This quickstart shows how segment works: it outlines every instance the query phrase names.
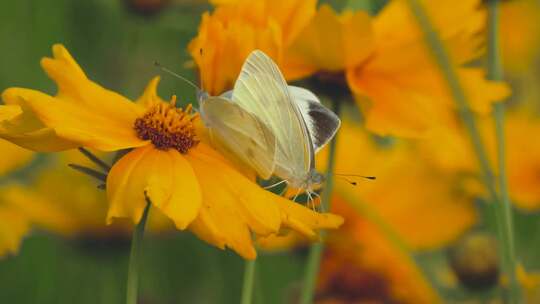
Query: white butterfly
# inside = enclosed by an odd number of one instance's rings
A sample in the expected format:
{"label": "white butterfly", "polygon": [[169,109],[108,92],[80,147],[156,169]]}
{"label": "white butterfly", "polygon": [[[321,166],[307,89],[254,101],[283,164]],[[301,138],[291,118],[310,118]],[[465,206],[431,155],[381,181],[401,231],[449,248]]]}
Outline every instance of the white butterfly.
{"label": "white butterfly", "polygon": [[255,50],[247,57],[233,90],[218,96],[211,96],[200,90],[198,96],[201,117],[210,130],[212,135],[219,141],[224,148],[232,152],[256,171],[261,178],[267,179],[274,175],[280,178],[290,186],[294,188],[305,190],[310,198],[314,188],[323,182],[324,178],[315,168],[315,153],[323,147],[336,133],[341,123],[337,115],[322,105],[317,97],[311,92],[300,87],[288,86],[278,67],[266,54],[259,50]]}

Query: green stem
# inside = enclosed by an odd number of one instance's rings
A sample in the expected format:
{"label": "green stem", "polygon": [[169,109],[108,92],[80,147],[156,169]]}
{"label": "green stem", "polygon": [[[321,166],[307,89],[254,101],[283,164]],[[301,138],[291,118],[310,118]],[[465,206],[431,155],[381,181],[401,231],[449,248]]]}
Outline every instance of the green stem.
{"label": "green stem", "polygon": [[138,271],[139,257],[141,248],[141,244],[143,237],[146,223],[151,203],[147,200],[147,204],[144,210],[142,217],[140,221],[134,229],[132,239],[130,256],[128,268],[127,286],[126,295],[126,304],[137,304],[138,290]]}
{"label": "green stem", "polygon": [[[513,244],[511,244],[512,227],[509,216],[510,208],[506,213],[504,205],[501,202],[497,193],[497,188],[494,176],[489,164],[488,158],[477,127],[474,116],[469,107],[470,103],[452,63],[441,40],[421,5],[418,0],[408,0],[408,3],[420,26],[424,33],[426,40],[441,71],[449,86],[453,98],[457,105],[458,110],[471,138],[475,154],[479,162],[485,185],[488,190],[490,202],[494,207],[497,220],[497,232],[501,243],[500,250],[504,258],[513,255]],[[500,57],[494,53],[490,53],[490,60],[495,64],[499,64]],[[503,265],[504,272],[511,276],[515,269],[510,270],[510,265]],[[501,73],[500,66],[496,67],[491,72]],[[490,30],[490,39],[495,33],[492,27]],[[516,299],[512,296],[509,302],[513,303]],[[499,141],[500,147],[504,149],[503,142]],[[503,155],[499,155],[500,160],[504,161]],[[499,123],[502,131],[502,119]],[[493,45],[492,40],[489,45]],[[504,176],[504,184],[506,180]]]}
{"label": "green stem", "polygon": [[[505,110],[503,102],[499,102],[494,105],[494,113],[497,153],[498,178],[500,195],[500,201],[495,207],[495,211],[497,215],[498,223],[503,250],[502,251],[503,256],[502,259],[503,272],[507,274],[509,279],[510,303],[519,303],[521,298],[520,289],[516,274],[516,262],[512,213],[512,208],[510,202],[506,169],[505,141],[504,130],[504,118]],[[488,1],[488,52],[487,73],[488,79],[495,81],[503,81],[503,72],[500,52],[499,39],[499,1],[495,0]]]}
{"label": "green stem", "polygon": [[497,202],[498,200],[495,183],[494,175],[490,167],[486,152],[479,133],[474,116],[469,107],[469,101],[463,89],[458,76],[455,70],[443,44],[418,0],[408,0],[408,4],[416,18],[424,34],[433,56],[449,86],[450,92],[456,104],[462,120],[470,135],[474,151],[480,166],[484,181],[488,191],[491,202]]}
{"label": "green stem", "polygon": [[254,283],[256,260],[246,260],[245,265],[245,269],[244,273],[242,293],[241,300],[241,304],[251,304],[252,302],[253,291]]}
{"label": "green stem", "polygon": [[[326,234],[323,230],[320,235],[321,239],[320,242],[313,244],[310,249],[307,261],[304,277],[303,287],[300,300],[300,304],[309,304],[313,302],[314,292],[323,250],[324,250],[324,239]],[[322,210],[330,210],[331,197],[333,186],[333,176],[335,165],[337,142],[337,133],[330,143],[329,154],[327,162],[326,183],[322,196],[321,205]],[[334,102],[334,111],[339,117],[340,107],[340,102]]]}

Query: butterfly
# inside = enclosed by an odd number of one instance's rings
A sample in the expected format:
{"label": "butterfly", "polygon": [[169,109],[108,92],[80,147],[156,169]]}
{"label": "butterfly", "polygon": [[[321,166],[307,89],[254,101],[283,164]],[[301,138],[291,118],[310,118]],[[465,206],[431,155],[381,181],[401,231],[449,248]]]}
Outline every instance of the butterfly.
{"label": "butterfly", "polygon": [[280,178],[290,187],[305,191],[310,198],[317,186],[324,182],[324,176],[315,170],[315,154],[334,137],[341,124],[339,117],[321,103],[317,96],[307,89],[294,86],[288,86],[276,63],[262,51],[256,49],[246,59],[233,89],[219,96],[212,96],[201,90],[197,90],[201,117],[209,129],[211,134],[223,148],[233,153],[242,161],[254,169],[262,179],[267,179],[274,175]]}

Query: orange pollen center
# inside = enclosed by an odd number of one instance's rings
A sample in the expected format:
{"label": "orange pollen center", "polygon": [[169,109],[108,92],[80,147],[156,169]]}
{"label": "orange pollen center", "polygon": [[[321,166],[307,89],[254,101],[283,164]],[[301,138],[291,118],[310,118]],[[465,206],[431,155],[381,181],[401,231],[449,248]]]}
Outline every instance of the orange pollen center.
{"label": "orange pollen center", "polygon": [[174,97],[170,104],[166,103],[160,102],[152,106],[143,116],[136,119],[134,124],[134,128],[139,138],[143,140],[150,140],[157,149],[166,150],[172,148],[184,154],[188,152],[190,148],[198,144],[199,140],[197,140],[193,122],[199,116],[191,113],[193,108],[189,104],[184,110],[175,107],[175,100]]}

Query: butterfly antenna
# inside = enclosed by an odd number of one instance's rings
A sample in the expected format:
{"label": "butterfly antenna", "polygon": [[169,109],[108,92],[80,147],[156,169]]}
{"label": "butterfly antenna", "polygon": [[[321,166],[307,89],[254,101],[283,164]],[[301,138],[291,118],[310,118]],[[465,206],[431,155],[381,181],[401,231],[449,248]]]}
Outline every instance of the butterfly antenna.
{"label": "butterfly antenna", "polygon": [[369,176],[353,174],[335,174],[336,176],[345,177],[358,177],[371,180],[376,180],[376,177],[374,176]]}
{"label": "butterfly antenna", "polygon": [[190,85],[196,89],[197,91],[201,89],[200,88],[192,82],[186,78],[174,72],[167,68],[162,66],[159,62],[155,61],[154,64],[155,66],[159,68],[163,71],[169,74],[182,80]]}
{"label": "butterfly antenna", "polygon": [[353,186],[356,186],[358,183],[356,181],[352,180],[349,178],[347,177],[357,177],[370,180],[374,180],[377,178],[374,176],[368,176],[353,174],[333,174],[337,177],[347,182]]}

